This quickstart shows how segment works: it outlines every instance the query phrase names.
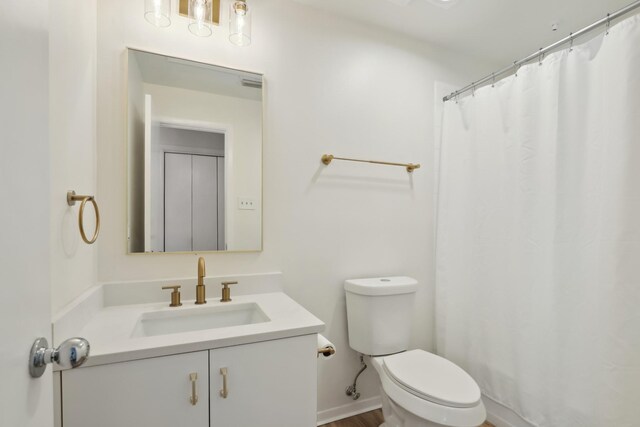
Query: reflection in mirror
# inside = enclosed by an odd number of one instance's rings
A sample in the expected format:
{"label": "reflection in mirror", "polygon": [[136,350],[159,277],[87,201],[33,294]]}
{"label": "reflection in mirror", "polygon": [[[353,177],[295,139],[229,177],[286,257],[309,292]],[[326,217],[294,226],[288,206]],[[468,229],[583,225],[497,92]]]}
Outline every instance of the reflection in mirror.
{"label": "reflection in mirror", "polygon": [[133,253],[225,251],[260,251],[262,243],[262,75],[128,49],[128,250]]}

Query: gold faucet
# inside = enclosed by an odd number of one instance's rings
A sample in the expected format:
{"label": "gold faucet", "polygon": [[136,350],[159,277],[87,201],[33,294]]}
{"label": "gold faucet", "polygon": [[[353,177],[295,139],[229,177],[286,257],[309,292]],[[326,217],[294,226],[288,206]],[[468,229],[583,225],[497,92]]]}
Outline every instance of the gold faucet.
{"label": "gold faucet", "polygon": [[206,289],[204,283],[204,278],[206,274],[205,265],[205,261],[203,257],[200,257],[198,261],[198,280],[196,288],[196,299],[195,304],[206,304]]}

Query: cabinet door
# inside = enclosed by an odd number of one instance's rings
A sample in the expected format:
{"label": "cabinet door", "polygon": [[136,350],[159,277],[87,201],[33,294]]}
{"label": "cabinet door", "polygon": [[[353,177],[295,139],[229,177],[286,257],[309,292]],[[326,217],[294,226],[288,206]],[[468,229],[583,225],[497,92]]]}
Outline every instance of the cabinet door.
{"label": "cabinet door", "polygon": [[[62,414],[64,427],[140,427],[144,426],[163,427],[187,426],[192,427],[205,427],[209,425],[208,412],[208,351],[199,352],[63,371],[62,376]],[[196,389],[199,399],[195,405],[191,404],[192,386],[190,374],[197,373]]]}
{"label": "cabinet door", "polygon": [[[211,350],[210,355],[210,371],[211,427],[250,427],[254,426],[267,427],[316,427],[317,390],[316,334]],[[225,386],[221,369],[226,369],[226,398],[220,395]]]}

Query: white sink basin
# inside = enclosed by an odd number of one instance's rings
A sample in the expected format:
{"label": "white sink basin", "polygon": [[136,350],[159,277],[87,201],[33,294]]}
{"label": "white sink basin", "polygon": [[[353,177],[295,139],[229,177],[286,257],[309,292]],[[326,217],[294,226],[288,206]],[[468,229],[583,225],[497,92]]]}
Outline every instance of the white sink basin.
{"label": "white sink basin", "polygon": [[217,306],[190,308],[180,308],[164,311],[143,313],[139,318],[133,331],[132,337],[139,337],[163,335],[218,328],[266,322],[270,320],[256,303],[244,303],[225,306]]}

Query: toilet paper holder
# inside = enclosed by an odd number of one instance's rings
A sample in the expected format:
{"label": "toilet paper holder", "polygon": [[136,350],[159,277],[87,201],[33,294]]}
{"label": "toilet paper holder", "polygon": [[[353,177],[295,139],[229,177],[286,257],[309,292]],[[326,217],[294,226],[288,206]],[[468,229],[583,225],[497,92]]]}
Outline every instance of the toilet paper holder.
{"label": "toilet paper holder", "polygon": [[317,349],[318,356],[322,355],[326,357],[330,356],[335,354],[335,348],[331,346],[326,346]]}
{"label": "toilet paper holder", "polygon": [[325,358],[331,358],[336,352],[336,346],[331,342],[327,338],[320,334],[317,334],[317,355],[318,359],[321,355]]}

